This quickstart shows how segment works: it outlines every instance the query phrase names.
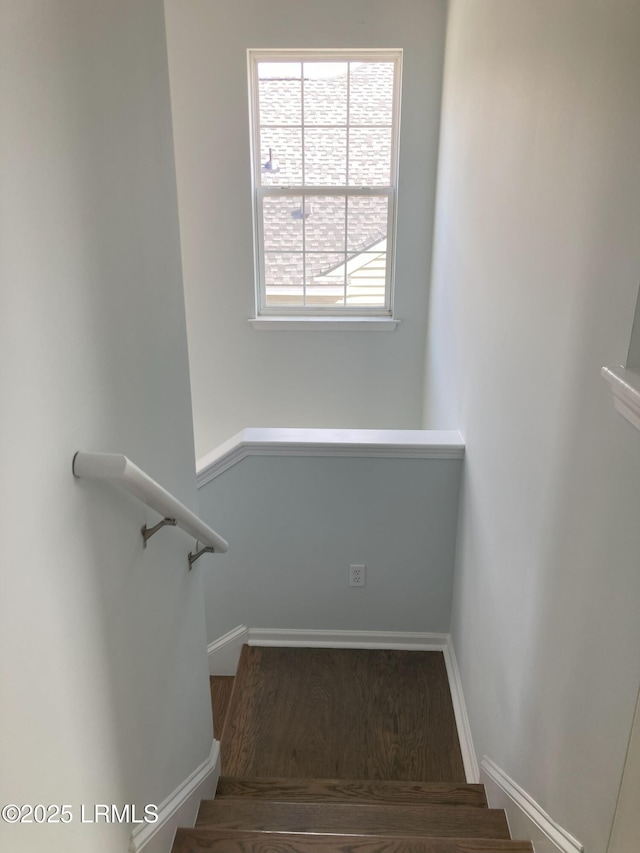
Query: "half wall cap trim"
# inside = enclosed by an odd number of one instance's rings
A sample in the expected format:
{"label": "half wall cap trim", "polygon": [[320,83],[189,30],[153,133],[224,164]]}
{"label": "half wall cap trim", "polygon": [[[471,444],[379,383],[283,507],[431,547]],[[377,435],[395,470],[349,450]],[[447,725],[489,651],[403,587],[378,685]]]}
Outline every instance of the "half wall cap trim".
{"label": "half wall cap trim", "polygon": [[461,433],[457,431],[429,430],[323,429],[255,428],[248,428],[241,431],[199,460],[197,464],[197,484],[200,488],[232,466],[246,457],[255,455],[272,456],[401,458],[424,459],[436,458],[463,459],[465,446]]}

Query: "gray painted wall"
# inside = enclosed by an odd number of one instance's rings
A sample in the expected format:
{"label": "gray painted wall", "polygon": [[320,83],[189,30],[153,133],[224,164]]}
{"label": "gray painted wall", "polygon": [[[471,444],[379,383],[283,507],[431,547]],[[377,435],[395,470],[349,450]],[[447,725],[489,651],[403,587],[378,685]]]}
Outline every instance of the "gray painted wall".
{"label": "gray painted wall", "polygon": [[[421,420],[425,338],[446,12],[445,0],[325,0],[319,4],[289,0],[223,2],[219,0],[166,0],[167,27],[195,431],[198,458],[246,426],[418,428]],[[403,323],[393,332],[255,331],[247,321],[254,311],[253,258],[246,50],[250,48],[294,48],[403,47],[404,55],[396,278],[396,313]]]}
{"label": "gray painted wall", "polygon": [[179,531],[163,530],[143,553],[140,526],[157,515],[107,485],[73,480],[71,460],[76,449],[123,452],[192,508],[197,501],[163,7],[157,0],[57,0],[1,0],[0,5],[0,98],[2,105],[0,144],[0,283],[0,651],[0,802],[72,804],[76,820],[68,825],[0,825],[3,850],[120,853],[127,848],[130,826],[80,824],[79,804],[135,804],[160,803],[208,757],[212,738],[201,570],[186,571],[186,554],[194,542]]}
{"label": "gray painted wall", "polygon": [[640,6],[635,2],[582,0],[452,1],[449,20],[428,352],[428,388],[425,421],[430,428],[460,428],[467,442],[453,610],[453,634],[477,752],[488,755],[591,851],[606,850],[640,678],[640,571],[640,434],[613,409],[610,388],[598,375],[603,364],[625,363],[640,278],[640,176],[637,159],[640,148]]}
{"label": "gray painted wall", "polygon": [[[230,540],[229,553],[210,558],[205,584],[208,636],[210,642],[240,624],[263,628],[281,628],[444,632],[449,628],[459,484],[462,460],[444,460],[248,457],[199,489],[202,517]],[[367,582],[364,588],[348,587],[349,564],[366,564]]]}

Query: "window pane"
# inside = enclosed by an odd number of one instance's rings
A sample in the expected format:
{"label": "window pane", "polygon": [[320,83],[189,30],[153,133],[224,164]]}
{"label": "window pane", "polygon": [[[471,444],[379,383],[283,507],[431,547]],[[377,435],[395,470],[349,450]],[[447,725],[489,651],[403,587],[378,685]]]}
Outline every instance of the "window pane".
{"label": "window pane", "polygon": [[364,252],[350,257],[347,266],[347,306],[381,306],[385,304],[386,271],[387,254],[384,250],[380,252]]}
{"label": "window pane", "polygon": [[264,257],[266,306],[281,305],[303,305],[303,257],[302,253],[265,252]]}
{"label": "window pane", "polygon": [[346,62],[305,62],[303,66],[304,86],[304,125],[333,124],[345,125],[347,121],[347,76],[348,66]]}
{"label": "window pane", "polygon": [[259,105],[260,125],[300,125],[302,121],[302,88],[300,80],[261,80],[259,82]]}
{"label": "window pane", "polygon": [[298,197],[287,196],[285,197],[267,197],[263,199],[263,216],[262,220],[264,245],[266,251],[303,251],[303,219],[301,213],[302,198]]}
{"label": "window pane", "polygon": [[334,128],[323,129],[305,128],[304,132],[305,158],[305,186],[344,186],[346,182],[346,130]]}
{"label": "window pane", "polygon": [[306,250],[341,252],[345,251],[345,207],[346,199],[342,197],[328,197],[312,196],[305,199],[305,246]]}
{"label": "window pane", "polygon": [[302,133],[300,129],[294,128],[271,129],[267,128],[261,131],[261,150],[260,154],[261,170],[261,182],[263,186],[285,186],[302,184]]}
{"label": "window pane", "polygon": [[389,186],[391,175],[391,128],[373,128],[365,129],[351,128],[349,135],[349,186]]}
{"label": "window pane", "polygon": [[364,124],[369,125],[391,125],[393,114],[393,95],[394,63],[390,62],[351,62],[350,81],[349,119],[350,125]]}
{"label": "window pane", "polygon": [[386,238],[388,225],[388,201],[387,197],[374,196],[370,197],[360,196],[348,197],[347,226],[347,247],[349,252],[360,252],[365,251]]}
{"label": "window pane", "polygon": [[257,63],[259,79],[301,79],[301,63],[294,61],[288,62],[284,61],[280,62],[275,62],[261,61]]}
{"label": "window pane", "polygon": [[307,305],[312,305],[318,307],[334,307],[338,304],[344,305],[345,257],[344,253],[319,253],[311,252],[305,254],[306,268],[307,296]]}
{"label": "window pane", "polygon": [[388,252],[387,235],[394,219],[393,149],[397,130],[394,126],[396,53],[380,49],[379,53],[302,50],[298,53],[250,51],[251,61],[256,63],[251,82],[252,125],[255,129],[254,171],[256,176],[254,211],[258,224],[259,305],[274,314],[344,314],[346,309],[373,309],[374,314],[385,313],[391,307],[387,276],[393,261]]}

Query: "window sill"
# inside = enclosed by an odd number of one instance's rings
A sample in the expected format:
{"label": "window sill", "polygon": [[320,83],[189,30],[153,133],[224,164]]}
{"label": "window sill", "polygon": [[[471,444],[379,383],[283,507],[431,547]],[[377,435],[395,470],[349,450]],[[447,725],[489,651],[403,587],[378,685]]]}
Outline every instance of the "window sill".
{"label": "window sill", "polygon": [[332,316],[328,317],[312,316],[262,316],[257,318],[253,318],[248,321],[256,330],[283,331],[318,330],[329,331],[341,330],[358,331],[364,330],[371,331],[394,331],[400,320],[389,317],[368,317],[348,316],[342,317]]}
{"label": "window sill", "polygon": [[634,426],[640,430],[640,371],[617,366],[615,367],[603,367],[601,371],[602,376],[612,385],[614,407],[621,414]]}

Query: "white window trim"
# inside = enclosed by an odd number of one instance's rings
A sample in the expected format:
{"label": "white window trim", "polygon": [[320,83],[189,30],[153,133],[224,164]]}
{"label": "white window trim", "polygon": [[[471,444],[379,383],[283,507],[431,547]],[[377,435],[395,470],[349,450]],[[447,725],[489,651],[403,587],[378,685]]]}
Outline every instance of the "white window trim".
{"label": "white window trim", "polygon": [[[395,259],[397,220],[397,198],[399,171],[399,138],[402,74],[402,49],[337,49],[277,50],[247,49],[249,89],[249,111],[252,167],[251,171],[254,255],[255,315],[250,321],[254,328],[279,330],[288,329],[361,329],[394,330],[399,321],[393,314],[395,291]],[[395,63],[391,152],[391,183],[389,187],[297,186],[262,187],[261,180],[257,64],[266,61],[382,61]],[[262,231],[262,201],[266,196],[289,195],[295,194],[299,196],[330,195],[349,196],[368,195],[385,196],[389,199],[387,240],[386,299],[384,306],[362,306],[326,308],[311,306],[267,306],[264,279],[264,247]]]}

